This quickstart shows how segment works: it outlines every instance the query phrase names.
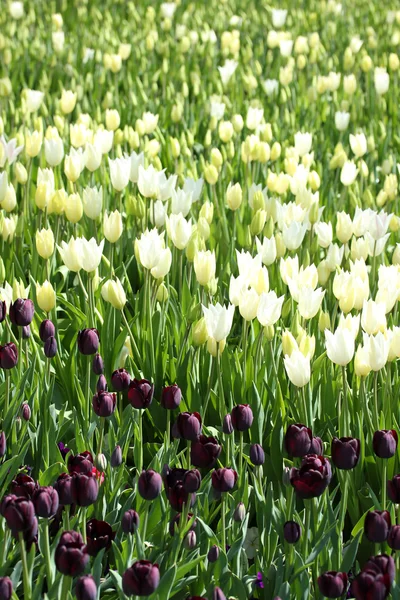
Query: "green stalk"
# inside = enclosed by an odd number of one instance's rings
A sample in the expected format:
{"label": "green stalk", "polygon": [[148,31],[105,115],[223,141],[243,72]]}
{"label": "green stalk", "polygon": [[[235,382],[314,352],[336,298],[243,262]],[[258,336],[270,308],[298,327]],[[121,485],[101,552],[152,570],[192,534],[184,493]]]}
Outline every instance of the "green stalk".
{"label": "green stalk", "polygon": [[7,368],[5,371],[5,382],[6,386],[5,393],[5,398],[4,415],[5,419],[9,409],[10,393],[10,372]]}
{"label": "green stalk", "polygon": [[68,598],[69,593],[72,581],[72,578],[64,575],[62,581],[60,600],[67,600]]}
{"label": "green stalk", "polygon": [[382,459],[382,501],[381,506],[382,504],[382,510],[386,510],[386,500],[387,480],[387,459]]}
{"label": "green stalk", "polygon": [[340,570],[342,559],[342,541],[345,519],[346,514],[347,510],[348,494],[348,485],[349,483],[348,474],[345,470],[343,473],[343,491],[340,506],[340,511],[338,523],[338,537],[337,560],[337,569]]}
{"label": "green stalk", "polygon": [[221,496],[221,548],[224,553],[226,553],[226,529],[225,508],[225,493],[223,492]]}
{"label": "green stalk", "polygon": [[23,568],[23,580],[24,596],[24,600],[31,600],[32,595],[31,588],[31,583],[28,566],[26,550],[25,543],[22,532],[19,532],[19,538],[22,564]]}
{"label": "green stalk", "polygon": [[85,545],[87,542],[86,524],[87,518],[87,511],[86,507],[82,507],[81,510],[81,523],[82,535]]}
{"label": "green stalk", "polygon": [[49,541],[49,528],[48,519],[44,519],[43,524],[43,544],[44,554],[46,566],[46,572],[48,584],[48,588],[49,590],[53,583],[51,563],[50,542]]}
{"label": "green stalk", "polygon": [[140,447],[139,460],[138,471],[138,475],[140,475],[143,469],[143,441],[142,420],[142,412],[143,411],[139,410],[138,420],[139,434],[139,443]]}

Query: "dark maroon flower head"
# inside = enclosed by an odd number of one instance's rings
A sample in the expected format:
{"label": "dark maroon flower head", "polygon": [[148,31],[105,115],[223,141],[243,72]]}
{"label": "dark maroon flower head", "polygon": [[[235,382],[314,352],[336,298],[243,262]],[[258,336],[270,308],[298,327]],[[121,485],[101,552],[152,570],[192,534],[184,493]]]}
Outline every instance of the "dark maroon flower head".
{"label": "dark maroon flower head", "polygon": [[237,431],[245,431],[251,428],[253,421],[253,414],[252,410],[248,404],[242,404],[234,407],[231,412],[231,416],[233,428]]}
{"label": "dark maroon flower head", "polygon": [[233,433],[234,429],[232,423],[232,419],[231,414],[227,414],[223,419],[222,428],[224,434],[229,435]]}
{"label": "dark maroon flower head", "polygon": [[162,391],[160,403],[162,407],[169,410],[173,410],[177,408],[180,403],[182,398],[182,394],[180,388],[175,384],[170,386],[164,387]]}
{"label": "dark maroon flower head", "polygon": [[129,373],[125,369],[121,368],[121,369],[116,370],[112,373],[111,380],[111,384],[113,388],[116,392],[120,392],[124,391],[128,389],[131,382],[131,378]]}
{"label": "dark maroon flower head", "polygon": [[0,434],[0,458],[4,457],[6,453],[7,448],[7,444],[6,437],[4,432],[3,430]]}
{"label": "dark maroon flower head", "polygon": [[38,523],[35,514],[35,509],[32,501],[24,497],[19,497],[9,496],[4,499],[3,500],[1,509],[8,526],[15,537],[18,537],[18,533],[22,533],[25,541],[28,542],[32,542],[36,537],[38,529]]}
{"label": "dark maroon flower head", "polygon": [[235,487],[238,477],[237,472],[230,468],[218,468],[213,471],[212,476],[212,485],[214,489],[218,492],[226,492],[230,491]]}
{"label": "dark maroon flower head", "polygon": [[395,476],[394,476],[392,480],[388,480],[387,485],[387,490],[389,498],[393,503],[398,504],[400,503],[400,474]]}
{"label": "dark maroon flower head", "polygon": [[44,344],[44,353],[46,357],[50,359],[55,357],[57,353],[58,348],[57,346],[57,342],[55,337],[48,337]]}
{"label": "dark maroon flower head", "polygon": [[60,452],[64,460],[69,452],[72,451],[62,442],[58,442],[57,446],[58,446]]}
{"label": "dark maroon flower head", "polygon": [[150,596],[157,588],[160,581],[160,574],[158,565],[145,560],[140,560],[135,563],[123,573],[122,580],[122,585],[124,593],[128,596],[136,595],[137,596]]}
{"label": "dark maroon flower head", "polygon": [[1,516],[5,517],[5,512],[8,505],[16,500],[18,496],[14,494],[7,494],[2,498],[0,506],[0,512]]}
{"label": "dark maroon flower head", "polygon": [[226,597],[220,587],[215,587],[213,593],[212,600],[226,600]]}
{"label": "dark maroon flower head", "polygon": [[209,550],[207,556],[209,562],[212,563],[216,562],[218,560],[220,552],[219,548],[217,545],[213,545]]}
{"label": "dark maroon flower head", "polygon": [[154,392],[154,385],[145,379],[139,380],[135,378],[130,382],[128,392],[128,399],[132,406],[137,409],[145,409],[149,407],[152,401]]}
{"label": "dark maroon flower head", "polygon": [[311,454],[316,454],[320,456],[324,455],[323,454],[324,448],[323,443],[320,437],[313,437],[311,443],[310,449],[308,453]]}
{"label": "dark maroon flower head", "polygon": [[400,525],[393,525],[390,530],[389,533],[388,537],[387,542],[389,546],[392,550],[400,550]]}
{"label": "dark maroon flower head", "polygon": [[193,469],[188,471],[184,474],[183,481],[183,486],[186,492],[191,493],[197,492],[200,487],[202,478],[200,473],[197,469]]}
{"label": "dark maroon flower head", "polygon": [[284,439],[285,448],[289,456],[294,457],[302,457],[309,453],[312,441],[312,433],[311,429],[302,424],[291,424],[288,428],[285,435],[285,441]]}
{"label": "dark maroon flower head", "polygon": [[30,325],[27,325],[22,327],[22,338],[25,339],[29,339],[31,335],[31,332]]}
{"label": "dark maroon flower head", "polygon": [[380,458],[388,459],[394,456],[396,452],[398,441],[398,436],[396,430],[379,430],[375,432],[373,438],[373,449],[375,454]]}
{"label": "dark maroon flower head", "polygon": [[371,557],[364,566],[363,570],[373,571],[380,572],[388,575],[391,583],[394,581],[396,572],[395,563],[392,557],[386,554],[382,554]]}
{"label": "dark maroon flower head", "polygon": [[348,575],[344,572],[329,571],[321,574],[318,578],[318,586],[320,591],[322,595],[328,598],[338,598],[344,595],[346,591],[348,583]]}
{"label": "dark maroon flower head", "polygon": [[239,502],[237,505],[233,514],[233,520],[236,522],[243,522],[246,516],[246,510],[245,506],[243,502]]}
{"label": "dark maroon flower head", "polygon": [[3,369],[8,370],[13,368],[17,365],[18,361],[18,351],[16,345],[12,342],[7,342],[4,346],[0,346],[0,367]]}
{"label": "dark maroon flower head", "polygon": [[195,467],[210,469],[214,467],[221,453],[221,447],[218,442],[217,439],[211,436],[200,435],[197,440],[193,441],[191,447],[191,462]]}
{"label": "dark maroon flower head", "polygon": [[97,416],[106,418],[111,416],[115,412],[116,402],[117,398],[115,393],[111,393],[106,391],[102,391],[94,395],[92,399],[92,406],[94,411]]}
{"label": "dark maroon flower head", "polygon": [[95,503],[98,496],[99,487],[97,478],[93,474],[74,473],[73,478],[73,495],[74,503],[81,507],[86,507]]}
{"label": "dark maroon flower head", "polygon": [[140,523],[140,518],[137,512],[133,509],[129,509],[129,510],[125,512],[122,518],[121,524],[122,530],[125,534],[134,534],[139,527]]}
{"label": "dark maroon flower head", "polygon": [[4,321],[6,317],[7,313],[6,301],[0,301],[0,323]]}
{"label": "dark maroon flower head", "polygon": [[321,456],[313,455],[308,455],[303,458],[300,468],[292,468],[290,472],[290,482],[299,498],[308,499],[320,496],[325,490],[329,484],[332,477],[331,465],[327,459]]}
{"label": "dark maroon flower head", "polygon": [[96,386],[96,389],[98,393],[103,391],[107,391],[108,389],[107,381],[104,375],[103,374],[99,376]]}
{"label": "dark maroon flower head", "polygon": [[351,593],[351,597],[353,597],[357,600],[384,600],[390,594],[391,582],[389,576],[378,572],[367,570],[363,570],[353,581],[350,589]]}
{"label": "dark maroon flower head", "polygon": [[380,511],[374,510],[368,512],[365,518],[364,525],[364,532],[368,540],[375,543],[381,543],[387,540],[387,539],[391,525],[391,519],[389,511]]}
{"label": "dark maroon flower head", "polygon": [[[174,516],[174,518],[170,521],[169,526],[169,532],[172,537],[175,533],[178,529],[180,525],[180,521],[182,514],[183,513],[179,513]],[[197,526],[197,521],[198,520],[194,519],[190,527],[190,530],[195,530]],[[192,520],[193,516],[193,514],[192,513],[188,513],[186,519],[187,517],[187,523]]]}
{"label": "dark maroon flower head", "polygon": [[62,473],[58,478],[54,485],[54,489],[57,490],[60,505],[70,505],[74,503],[74,485],[73,476],[66,473]]}
{"label": "dark maroon flower head", "polygon": [[100,376],[104,371],[104,363],[103,359],[99,353],[96,353],[94,357],[93,356],[92,367],[93,373],[98,376]]}
{"label": "dark maroon flower head", "polygon": [[293,544],[297,543],[301,536],[302,530],[300,525],[295,521],[288,521],[284,523],[283,529],[284,537],[285,541],[289,543],[289,544]]}
{"label": "dark maroon flower head", "polygon": [[143,470],[139,477],[138,482],[138,490],[140,495],[146,500],[153,500],[159,496],[161,492],[162,484],[162,479],[160,474],[151,469],[147,471]]}
{"label": "dark maroon flower head", "polygon": [[264,464],[265,460],[265,454],[263,449],[261,445],[256,443],[257,444],[252,444],[250,447],[250,459],[254,466],[260,466]]}
{"label": "dark maroon flower head", "polygon": [[186,440],[193,441],[197,440],[197,439],[201,433],[202,427],[202,422],[200,414],[196,412],[191,413],[189,412],[183,412],[178,415],[176,423],[172,433],[173,433],[174,437],[182,438]]}
{"label": "dark maroon flower head", "polygon": [[184,548],[188,550],[192,550],[196,547],[197,543],[197,537],[195,532],[193,531],[189,531],[185,536],[184,540],[183,541]]}
{"label": "dark maroon flower head", "polygon": [[110,462],[112,468],[116,468],[120,466],[122,463],[122,451],[120,446],[116,445],[111,455]]}
{"label": "dark maroon flower head", "polygon": [[360,452],[360,440],[356,438],[346,437],[339,438],[333,437],[331,448],[332,460],[337,469],[348,470],[353,469],[358,463]]}
{"label": "dark maroon flower head", "polygon": [[0,600],[9,600],[12,598],[13,588],[12,582],[10,578],[8,577],[0,577]]}
{"label": "dark maroon flower head", "polygon": [[82,473],[87,474],[92,473],[93,467],[94,466],[92,454],[88,451],[83,451],[85,452],[75,455],[70,454],[68,458],[68,470],[70,474],[75,473]]}
{"label": "dark maroon flower head", "polygon": [[11,483],[11,493],[16,495],[30,499],[37,487],[37,484],[33,478],[28,475],[24,473],[19,473]]}
{"label": "dark maroon flower head", "polygon": [[96,583],[92,575],[86,575],[78,578],[76,582],[75,593],[77,600],[97,600],[97,588]]}
{"label": "dark maroon flower head", "polygon": [[196,493],[189,494],[186,490],[182,482],[179,482],[169,489],[167,494],[168,500],[172,509],[178,512],[183,511],[183,505],[188,503],[190,496],[190,506],[194,505],[196,498]]}
{"label": "dark maroon flower head", "polygon": [[57,570],[64,575],[72,577],[79,575],[84,571],[89,561],[89,555],[80,533],[75,531],[64,531],[61,536],[55,552],[55,562]]}
{"label": "dark maroon flower head", "polygon": [[18,298],[16,301],[11,304],[10,309],[10,319],[13,324],[14,325],[22,327],[28,325],[32,322],[35,311],[33,301],[29,299]]}
{"label": "dark maroon flower head", "polygon": [[41,322],[39,330],[39,334],[40,338],[43,343],[50,337],[54,337],[55,335],[55,327],[52,321],[48,319],[46,319]]}
{"label": "dark maroon flower head", "polygon": [[31,417],[31,411],[30,407],[28,403],[24,402],[22,406],[22,411],[21,409],[22,417],[25,421],[29,421]]}
{"label": "dark maroon flower head", "polygon": [[87,551],[90,556],[95,556],[103,549],[109,550],[115,535],[111,527],[107,522],[93,518],[87,522],[86,532],[87,536]]}
{"label": "dark maroon flower head", "polygon": [[98,349],[100,341],[99,336],[99,331],[95,328],[87,328],[79,331],[77,340],[78,348],[79,352],[84,355],[91,355],[96,353]]}
{"label": "dark maroon flower head", "polygon": [[58,509],[59,505],[59,498],[57,490],[50,486],[44,487],[38,487],[33,494],[32,499],[35,509],[37,516],[44,518],[49,518],[55,515]]}

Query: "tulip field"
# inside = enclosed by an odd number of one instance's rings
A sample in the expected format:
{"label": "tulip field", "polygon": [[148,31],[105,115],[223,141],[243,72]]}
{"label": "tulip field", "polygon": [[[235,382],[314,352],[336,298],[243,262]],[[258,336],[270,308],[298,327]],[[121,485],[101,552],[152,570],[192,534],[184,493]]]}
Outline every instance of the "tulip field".
{"label": "tulip field", "polygon": [[324,598],[400,599],[400,192],[400,6],[396,1],[282,0],[161,1],[157,0],[2,0],[0,20],[0,600],[316,600]]}

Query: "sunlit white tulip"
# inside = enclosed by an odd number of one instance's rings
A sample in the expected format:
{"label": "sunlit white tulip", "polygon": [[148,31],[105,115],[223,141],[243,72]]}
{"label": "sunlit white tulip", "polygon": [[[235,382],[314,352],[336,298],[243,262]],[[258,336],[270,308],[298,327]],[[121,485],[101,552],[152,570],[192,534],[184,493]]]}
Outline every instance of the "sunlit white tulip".
{"label": "sunlit white tulip", "polygon": [[228,336],[231,329],[235,308],[231,303],[226,307],[218,303],[215,305],[209,305],[208,308],[202,305],[203,312],[206,324],[207,331],[209,336],[219,342],[223,340]]}

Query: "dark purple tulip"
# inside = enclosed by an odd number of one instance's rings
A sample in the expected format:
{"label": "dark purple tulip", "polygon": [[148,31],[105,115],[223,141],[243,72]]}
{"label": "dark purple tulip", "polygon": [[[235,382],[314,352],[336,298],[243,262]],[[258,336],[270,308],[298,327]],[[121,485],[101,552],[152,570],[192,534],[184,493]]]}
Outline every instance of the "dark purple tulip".
{"label": "dark purple tulip", "polygon": [[1,516],[5,517],[5,512],[8,506],[17,499],[18,495],[17,497],[15,494],[7,494],[2,498],[0,506],[0,512]]}
{"label": "dark purple tulip", "polygon": [[183,483],[184,482],[180,481],[166,491],[167,495],[171,508],[178,512],[182,511],[183,505],[188,503],[189,498],[190,496],[190,506],[194,505],[196,498],[196,493],[189,494],[184,487]]}
{"label": "dark purple tulip", "polygon": [[41,322],[39,330],[39,334],[40,338],[43,343],[50,337],[54,337],[55,335],[55,327],[52,321],[48,319],[46,319]]}
{"label": "dark purple tulip", "polygon": [[233,433],[234,429],[232,423],[232,419],[230,414],[228,414],[223,418],[222,429],[224,434],[229,435]]}
{"label": "dark purple tulip", "polygon": [[110,461],[111,467],[115,468],[119,467],[122,463],[122,453],[120,445],[116,445],[111,455],[111,457]]}
{"label": "dark purple tulip", "polygon": [[386,459],[390,458],[394,456],[396,452],[398,440],[398,436],[396,430],[379,430],[375,432],[373,438],[373,449],[375,454],[380,458]]}
{"label": "dark purple tulip", "polygon": [[389,576],[376,571],[363,570],[354,580],[351,585],[351,597],[353,597],[357,600],[384,600],[389,595],[391,584]]}
{"label": "dark purple tulip", "polygon": [[192,550],[196,547],[197,543],[197,539],[195,531],[189,531],[186,535],[183,543],[184,547],[188,550]]}
{"label": "dark purple tulip", "polygon": [[92,575],[78,577],[75,588],[75,593],[77,600],[97,600],[97,588],[96,583]]}
{"label": "dark purple tulip", "polygon": [[58,509],[59,505],[59,499],[58,495],[57,490],[50,486],[45,487],[38,487],[33,494],[32,499],[35,509],[37,516],[44,518],[49,518],[55,515]]}
{"label": "dark purple tulip", "polygon": [[302,424],[292,424],[287,429],[284,442],[286,450],[289,456],[294,457],[302,457],[309,453],[312,440],[312,434],[311,429]]}
{"label": "dark purple tulip", "polygon": [[65,460],[66,457],[71,450],[62,442],[58,442],[57,446],[58,446],[60,452],[64,460]]}
{"label": "dark purple tulip", "polygon": [[95,476],[78,473],[73,474],[73,491],[74,503],[81,507],[86,507],[95,503],[98,496],[99,487],[98,482]]}
{"label": "dark purple tulip", "polygon": [[[178,529],[180,525],[180,521],[182,514],[183,513],[179,513],[175,515],[175,517],[170,521],[169,526],[169,532],[172,537],[173,537],[175,533]],[[191,530],[195,530],[197,526],[197,521],[198,520],[194,519],[190,527]],[[193,517],[193,513],[188,513],[187,516],[187,523],[189,523]]]}
{"label": "dark purple tulip", "polygon": [[137,512],[133,509],[129,509],[129,510],[125,512],[122,518],[121,524],[122,530],[125,534],[132,534],[139,528],[140,522],[140,518]]}
{"label": "dark purple tulip", "polygon": [[182,394],[180,388],[175,384],[170,386],[164,387],[162,391],[160,403],[162,407],[169,410],[173,410],[177,408],[180,403],[182,398]]}
{"label": "dark purple tulip", "polygon": [[17,536],[19,532],[27,534],[28,539],[32,539],[37,533],[37,520],[35,514],[35,507],[31,501],[23,497],[18,497],[7,502],[4,507],[2,505],[2,514],[6,520],[8,527],[12,530],[13,535]]}
{"label": "dark purple tulip", "polygon": [[338,438],[334,437],[332,441],[331,448],[332,461],[337,469],[348,470],[353,469],[358,463],[360,452],[360,440],[356,438],[346,437]]}
{"label": "dark purple tulip", "polygon": [[100,341],[99,337],[99,333],[97,329],[93,328],[87,328],[79,331],[77,340],[79,352],[84,355],[91,355],[96,353],[98,349]]}
{"label": "dark purple tulip", "polygon": [[7,311],[6,302],[4,301],[0,301],[0,323],[4,321],[6,317]]}
{"label": "dark purple tulip", "polygon": [[96,388],[98,393],[100,392],[107,391],[108,389],[108,387],[106,379],[104,375],[100,375],[97,382]]}
{"label": "dark purple tulip", "polygon": [[324,448],[321,438],[317,437],[313,437],[311,443],[309,454],[316,454],[320,456],[324,455],[323,454]]}
{"label": "dark purple tulip", "polygon": [[400,525],[393,525],[390,530],[388,537],[387,542],[390,548],[394,550],[400,550]]}
{"label": "dark purple tulip", "polygon": [[226,600],[226,597],[220,587],[215,587],[213,593],[212,600]]}
{"label": "dark purple tulip", "polygon": [[19,473],[11,483],[11,492],[17,496],[26,498],[31,499],[32,496],[37,487],[37,484],[33,478],[28,475],[24,473]]}
{"label": "dark purple tulip", "polygon": [[56,489],[59,497],[59,503],[66,506],[70,505],[74,503],[74,485],[73,476],[66,473],[62,473],[58,478],[54,485],[54,489]]}
{"label": "dark purple tulip", "polygon": [[4,457],[6,453],[7,447],[6,437],[4,432],[3,430],[0,434],[0,458]]}
{"label": "dark purple tulip", "polygon": [[286,521],[283,528],[284,537],[285,541],[289,543],[289,544],[293,544],[297,543],[301,536],[302,531],[301,527],[297,522],[293,521]]}
{"label": "dark purple tulip", "polygon": [[32,322],[35,311],[33,301],[29,299],[24,299],[20,298],[11,304],[10,309],[10,319],[13,324],[21,327],[29,325]]}
{"label": "dark purple tulip", "polygon": [[125,369],[121,368],[121,369],[116,370],[112,373],[111,380],[111,384],[113,388],[116,392],[121,392],[128,389],[131,381],[130,375]]}
{"label": "dark purple tulip", "polygon": [[251,427],[253,420],[253,412],[248,404],[234,406],[231,412],[231,416],[233,428],[237,431],[243,432],[247,430]]}
{"label": "dark purple tulip", "polygon": [[191,461],[193,465],[197,467],[210,469],[215,465],[221,452],[221,447],[218,443],[217,439],[213,437],[208,437],[204,435],[200,435],[197,440],[192,442],[191,449]]}
{"label": "dark purple tulip", "polygon": [[145,560],[136,561],[136,562],[122,574],[122,585],[124,593],[128,596],[150,596],[157,588],[160,581],[160,574],[158,565]]}
{"label": "dark purple tulip", "polygon": [[387,485],[387,490],[389,498],[393,503],[398,504],[400,503],[400,474],[395,476],[394,476],[392,480],[388,480]]}
{"label": "dark purple tulip", "polygon": [[161,475],[153,470],[143,470],[139,477],[138,482],[138,490],[141,496],[146,500],[153,500],[159,496],[161,492],[162,484],[162,480]]}
{"label": "dark purple tulip", "polygon": [[92,454],[88,451],[75,455],[70,454],[68,458],[68,463],[67,463],[69,474],[78,473],[91,474],[94,466]]}
{"label": "dark purple tulip", "polygon": [[13,588],[12,582],[10,578],[8,577],[0,577],[0,600],[9,600],[12,598]]}
{"label": "dark purple tulip", "polygon": [[18,362],[18,351],[16,345],[12,342],[8,342],[4,346],[0,346],[0,367],[6,370],[14,368]]}
{"label": "dark purple tulip", "polygon": [[31,417],[31,410],[29,404],[28,405],[25,401],[22,406],[22,417],[25,421],[29,421]]}
{"label": "dark purple tulip", "polygon": [[207,556],[209,562],[212,563],[216,562],[218,560],[220,552],[219,548],[217,545],[213,545],[209,550]]}
{"label": "dark purple tulip", "polygon": [[103,549],[109,550],[110,547],[115,535],[111,527],[107,522],[99,520],[93,518],[87,522],[86,532],[87,536],[87,551],[90,556],[95,556]]}
{"label": "dark purple tulip", "polygon": [[348,583],[348,575],[344,572],[329,571],[321,574],[318,578],[318,586],[320,591],[322,595],[328,598],[338,598],[344,595],[346,591]]}
{"label": "dark purple tulip", "polygon": [[187,493],[192,493],[197,492],[200,487],[201,483],[201,476],[200,472],[196,469],[192,469],[187,471],[184,475],[183,480],[183,487]]}
{"label": "dark purple tulip", "polygon": [[145,409],[149,407],[152,401],[154,392],[154,385],[145,379],[139,380],[135,378],[130,382],[128,392],[128,399],[132,406],[137,409]]}
{"label": "dark purple tulip", "polygon": [[80,533],[75,531],[64,531],[61,536],[55,552],[55,562],[57,570],[63,574],[63,575],[73,577],[81,574],[85,569],[89,561],[89,555]]}
{"label": "dark purple tulip", "polygon": [[263,449],[261,445],[259,444],[252,444],[250,447],[250,459],[254,466],[260,466],[264,464],[265,460],[265,454]]}
{"label": "dark purple tulip", "polygon": [[197,439],[201,433],[202,426],[202,422],[200,414],[196,412],[191,413],[189,412],[183,412],[178,415],[176,423],[176,427],[173,431],[174,437],[182,438],[186,440],[193,441],[197,440]]}
{"label": "dark purple tulip", "polygon": [[364,523],[364,532],[368,540],[375,543],[380,543],[386,541],[391,525],[391,519],[389,511],[380,511],[374,510],[367,513]]}
{"label": "dark purple tulip", "polygon": [[239,502],[235,509],[233,516],[233,520],[236,522],[243,522],[245,518],[246,514],[246,510],[245,506],[243,502]]}
{"label": "dark purple tulip", "polygon": [[31,335],[30,325],[27,325],[22,327],[22,339],[29,339]]}
{"label": "dark purple tulip", "polygon": [[385,554],[382,554],[371,557],[363,567],[363,571],[374,571],[384,573],[382,574],[388,575],[391,583],[394,581],[396,571],[394,559],[393,561],[393,557]]}
{"label": "dark purple tulip", "polygon": [[218,468],[213,471],[212,476],[212,485],[215,490],[219,492],[226,492],[230,491],[235,487],[238,477],[237,472],[230,468]]}
{"label": "dark purple tulip", "polygon": [[328,460],[321,456],[313,455],[308,455],[303,458],[300,469],[294,468],[290,469],[290,482],[299,498],[308,499],[320,496],[329,484],[332,476],[331,466]]}
{"label": "dark purple tulip", "polygon": [[92,366],[92,370],[95,375],[99,376],[103,374],[104,370],[104,363],[103,359],[99,353],[96,353],[93,359]]}
{"label": "dark purple tulip", "polygon": [[57,346],[57,342],[55,337],[48,337],[44,344],[44,353],[46,357],[50,359],[55,357],[57,353],[58,348]]}
{"label": "dark purple tulip", "polygon": [[92,401],[92,406],[94,411],[97,416],[106,418],[111,416],[114,413],[116,405],[116,394],[104,391],[98,393],[93,396]]}

